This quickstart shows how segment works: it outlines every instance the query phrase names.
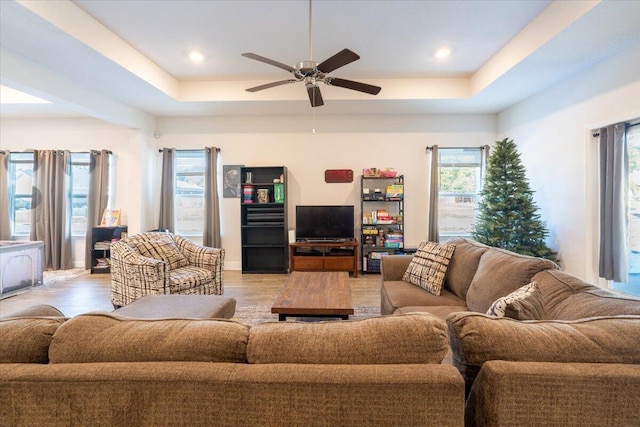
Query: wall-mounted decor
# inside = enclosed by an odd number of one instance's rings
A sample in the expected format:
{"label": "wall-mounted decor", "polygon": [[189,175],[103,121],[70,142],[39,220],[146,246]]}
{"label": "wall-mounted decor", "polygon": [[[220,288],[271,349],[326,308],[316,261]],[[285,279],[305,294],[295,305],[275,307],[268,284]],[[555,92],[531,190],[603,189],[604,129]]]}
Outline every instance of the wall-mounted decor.
{"label": "wall-mounted decor", "polygon": [[240,185],[241,181],[240,170],[243,165],[223,165],[223,198],[239,198],[241,195],[241,190]]}
{"label": "wall-mounted decor", "polygon": [[342,169],[338,170],[325,170],[325,183],[348,183],[353,182],[353,170],[349,169]]}

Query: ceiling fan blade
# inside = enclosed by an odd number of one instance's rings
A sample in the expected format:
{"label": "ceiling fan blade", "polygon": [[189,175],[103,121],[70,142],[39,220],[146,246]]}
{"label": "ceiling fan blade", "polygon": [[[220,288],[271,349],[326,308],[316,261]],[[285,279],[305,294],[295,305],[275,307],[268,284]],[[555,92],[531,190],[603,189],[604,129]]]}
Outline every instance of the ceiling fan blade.
{"label": "ceiling fan blade", "polygon": [[265,57],[252,53],[243,53],[241,56],[252,59],[275,66],[290,72],[295,73],[296,70],[292,67],[274,60]]}
{"label": "ceiling fan blade", "polygon": [[286,80],[278,81],[246,89],[246,91],[251,92],[255,92],[286,84],[292,83],[296,83],[298,80],[293,79],[290,79]]}
{"label": "ceiling fan blade", "polygon": [[321,89],[317,86],[312,84],[308,84],[310,85],[307,85],[307,90],[311,104],[312,107],[316,107],[324,105],[324,104],[320,90]]}
{"label": "ceiling fan blade", "polygon": [[348,64],[361,58],[360,56],[348,49],[343,49],[343,50],[322,62],[317,67],[318,70],[326,74],[332,72],[332,71]]}
{"label": "ceiling fan blade", "polygon": [[381,91],[381,87],[371,85],[359,82],[344,79],[328,77],[324,80],[326,84],[332,86],[336,86],[358,91],[366,93],[373,95],[377,95]]}

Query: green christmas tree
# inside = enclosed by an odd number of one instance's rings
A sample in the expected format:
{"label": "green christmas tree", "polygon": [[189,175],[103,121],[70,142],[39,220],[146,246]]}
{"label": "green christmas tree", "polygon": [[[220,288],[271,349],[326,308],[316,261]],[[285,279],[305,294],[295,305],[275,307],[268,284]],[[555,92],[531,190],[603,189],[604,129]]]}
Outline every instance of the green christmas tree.
{"label": "green christmas tree", "polygon": [[556,253],[549,248],[545,242],[548,232],[538,213],[538,209],[533,199],[533,192],[526,177],[525,169],[521,162],[519,154],[513,141],[506,138],[501,141],[496,141],[496,145],[488,160],[488,164],[484,186],[480,193],[481,198],[478,207],[478,213],[471,236],[476,240],[487,245],[505,249],[521,254],[545,258],[557,262]]}

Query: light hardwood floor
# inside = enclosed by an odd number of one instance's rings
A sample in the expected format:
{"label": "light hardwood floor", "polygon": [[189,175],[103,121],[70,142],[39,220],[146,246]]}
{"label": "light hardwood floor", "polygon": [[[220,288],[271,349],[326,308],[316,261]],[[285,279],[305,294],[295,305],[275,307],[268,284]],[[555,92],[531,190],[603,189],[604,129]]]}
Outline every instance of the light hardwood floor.
{"label": "light hardwood floor", "polygon": [[[106,274],[88,274],[64,282],[60,282],[45,286],[40,286],[23,293],[0,300],[0,315],[6,315],[31,305],[40,304],[48,304],[57,308],[69,317],[92,311],[113,311],[109,295],[110,283],[110,276]],[[224,271],[224,295],[236,298],[238,306],[251,305],[271,305],[289,275],[283,274],[243,274],[238,271]],[[348,281],[351,287],[354,306],[380,306],[380,276],[376,274],[365,274],[357,278],[349,277]]]}

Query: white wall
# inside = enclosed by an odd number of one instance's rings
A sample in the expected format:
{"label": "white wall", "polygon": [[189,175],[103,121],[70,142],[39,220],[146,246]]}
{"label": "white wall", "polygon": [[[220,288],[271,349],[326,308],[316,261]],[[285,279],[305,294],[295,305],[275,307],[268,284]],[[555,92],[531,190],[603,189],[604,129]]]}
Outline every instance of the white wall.
{"label": "white wall", "polygon": [[[153,227],[153,194],[147,191],[147,182],[152,180],[155,175],[155,162],[149,161],[149,151],[156,149],[154,139],[146,137],[140,130],[130,129],[112,125],[96,119],[12,119],[2,119],[0,125],[1,147],[6,150],[17,151],[32,149],[67,149],[73,151],[87,151],[91,149],[107,149],[113,152],[116,165],[115,188],[113,207],[123,209],[123,223],[127,223],[132,234]],[[84,255],[85,241],[84,237],[73,239],[73,264],[78,267],[84,266]]]}
{"label": "white wall", "polygon": [[[310,109],[310,116],[284,117],[210,117],[158,119],[159,140],[139,130],[120,127],[93,119],[2,119],[1,126],[1,148],[15,151],[30,149],[68,149],[76,152],[94,149],[110,149],[116,158],[116,183],[114,207],[121,208],[131,234],[157,227],[159,190],[159,175],[161,159],[157,149],[162,147],[187,148],[220,147],[222,164],[242,164],[250,166],[286,166],[288,170],[289,228],[295,228],[295,205],[300,204],[354,204],[359,218],[359,177],[364,167],[393,167],[405,175],[406,189],[405,222],[407,246],[415,246],[426,237],[426,146],[437,144],[441,146],[480,146],[495,141],[496,119],[494,115],[366,116],[323,116],[314,118]],[[225,269],[241,269],[239,199],[221,198],[222,245],[227,252]],[[342,184],[328,184],[323,181],[325,169],[354,169],[354,183]],[[74,244],[74,264],[82,267],[84,260],[84,239],[75,239]]]}
{"label": "white wall", "polygon": [[499,114],[498,119],[498,132],[501,138],[508,137],[514,139],[518,146],[542,216],[550,230],[549,245],[559,251],[563,269],[588,281],[597,282],[598,224],[597,220],[598,174],[596,159],[597,153],[591,130],[605,125],[640,117],[640,45],[625,52],[616,55],[590,69],[527,100]]}
{"label": "white wall", "polygon": [[[405,229],[407,246],[415,246],[426,237],[427,188],[426,183],[426,146],[437,144],[441,146],[478,146],[494,142],[495,136],[495,115],[369,116],[313,116],[311,109],[308,116],[286,117],[240,117],[162,118],[157,121],[161,136],[158,142],[158,147],[172,147],[180,149],[214,146],[220,147],[222,164],[256,166],[286,166],[288,170],[288,199],[289,229],[295,228],[295,206],[301,204],[352,204],[356,206],[357,224],[360,216],[360,174],[364,167],[393,167],[405,176]],[[225,268],[230,269],[241,269],[240,228],[240,199],[221,198],[222,245],[226,251]],[[354,183],[324,183],[325,169],[353,169]]]}

